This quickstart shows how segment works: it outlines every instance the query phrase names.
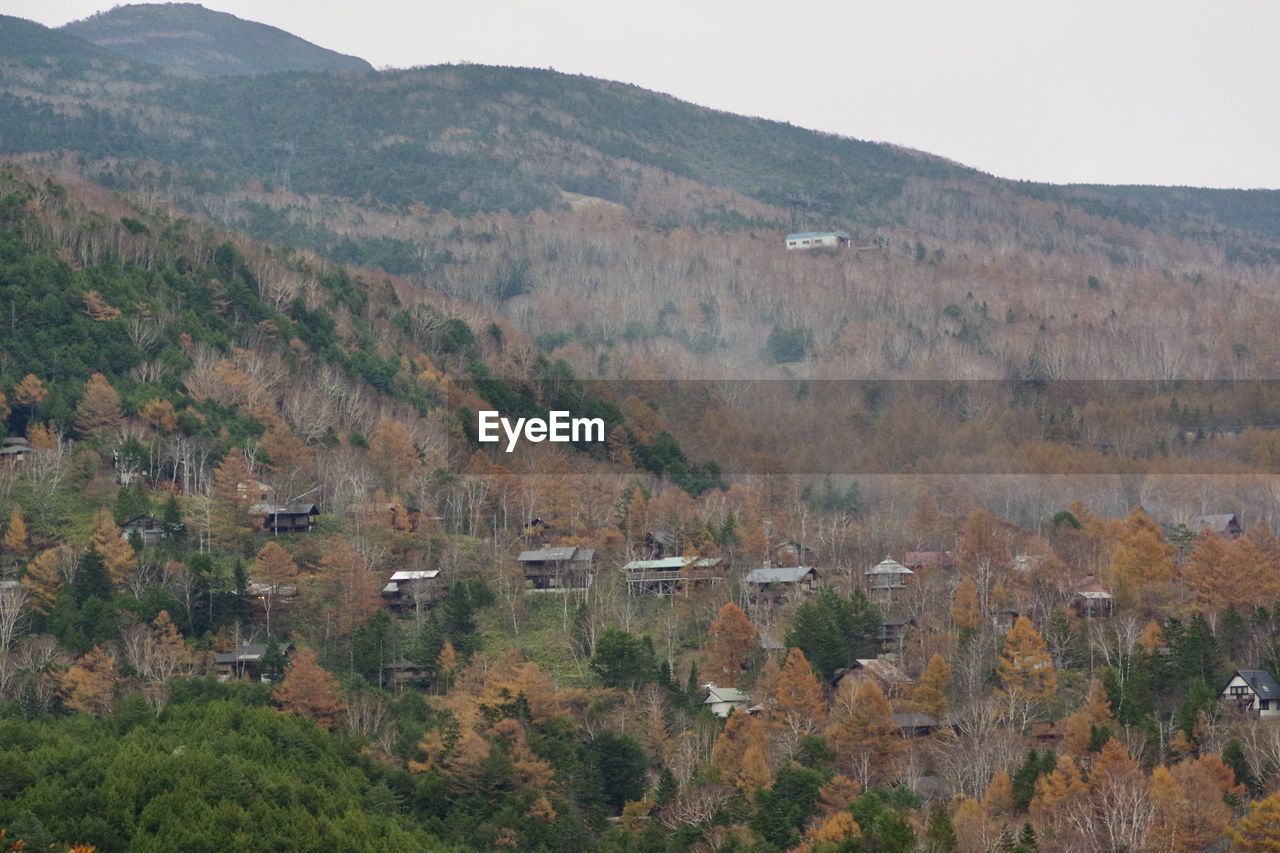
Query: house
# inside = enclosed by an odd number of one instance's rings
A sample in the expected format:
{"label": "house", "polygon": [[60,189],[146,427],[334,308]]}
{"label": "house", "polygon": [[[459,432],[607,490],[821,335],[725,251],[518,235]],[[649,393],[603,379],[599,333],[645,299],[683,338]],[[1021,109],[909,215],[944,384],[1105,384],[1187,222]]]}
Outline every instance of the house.
{"label": "house", "polygon": [[1113,602],[1111,594],[1097,582],[1093,575],[1089,575],[1077,589],[1073,601],[1073,605],[1078,615],[1087,618],[1106,618],[1111,615]]}
{"label": "house", "polygon": [[1280,716],[1280,685],[1271,674],[1263,670],[1237,670],[1233,675],[1221,692],[1221,700],[1232,704],[1238,709],[1252,716],[1264,718],[1268,718]]}
{"label": "house", "polygon": [[269,584],[258,582],[250,582],[244,590],[248,595],[260,601],[273,597],[272,606],[291,604],[297,593],[297,586],[293,584]]}
{"label": "house", "polygon": [[750,696],[735,688],[729,687],[720,687],[712,682],[703,685],[709,694],[702,704],[710,709],[712,713],[719,717],[728,717],[731,712],[736,709],[746,709],[750,701]]}
{"label": "house", "polygon": [[441,571],[437,569],[431,570],[406,570],[394,572],[380,592],[382,597],[393,605],[410,605],[417,606],[435,597],[438,592],[436,581]]}
{"label": "house", "polygon": [[1187,527],[1193,534],[1211,533],[1228,538],[1234,539],[1243,534],[1243,528],[1236,514],[1210,514],[1195,516],[1188,522]]}
{"label": "house", "polygon": [[806,231],[786,235],[785,244],[787,251],[832,248],[846,248],[850,245],[851,237],[849,233],[842,231]]}
{"label": "house", "polygon": [[905,588],[907,578],[915,574],[912,570],[887,556],[882,562],[864,572],[868,587],[872,592],[891,593]]}
{"label": "house", "polygon": [[913,711],[894,713],[891,718],[893,725],[901,737],[929,736],[940,725],[939,721],[930,715]]}
{"label": "house", "polygon": [[1012,562],[1012,569],[1022,574],[1027,574],[1040,565],[1043,559],[1041,555],[1036,555],[1018,554],[1013,557]]}
{"label": "house", "polygon": [[[256,680],[266,681],[270,679],[263,673],[262,664],[268,648],[267,644],[255,643],[242,643],[232,651],[214,654],[214,671],[219,681],[238,680]],[[286,655],[292,646],[286,642],[278,645],[282,658]]]}
{"label": "house", "polygon": [[678,538],[673,532],[666,530],[651,530],[645,533],[643,548],[644,552],[649,559],[661,559],[676,552],[678,548]]}
{"label": "house", "polygon": [[787,651],[784,643],[776,639],[763,631],[758,632],[758,643],[761,650],[768,654],[774,654]]}
{"label": "house", "polygon": [[1005,609],[992,612],[990,616],[993,628],[996,633],[1000,635],[1006,634],[1012,630],[1014,624],[1021,614],[1017,611]]}
{"label": "house", "polygon": [[742,582],[744,588],[753,601],[757,603],[766,600],[775,602],[788,594],[794,592],[805,596],[817,590],[819,576],[817,570],[810,565],[778,568],[756,568],[747,573]]}
{"label": "house", "polygon": [[1051,745],[1060,741],[1064,735],[1061,726],[1051,721],[1032,721],[1030,728],[1030,735],[1037,741],[1042,743]]}
{"label": "house", "polygon": [[933,569],[953,570],[958,565],[952,551],[912,551],[906,553],[903,563],[906,567],[917,573]]}
{"label": "house", "polygon": [[718,558],[682,557],[649,560],[633,560],[623,566],[630,594],[665,596],[674,594],[678,589],[687,591],[691,587],[711,584],[724,579],[725,573],[722,560]]}
{"label": "house", "polygon": [[273,534],[296,532],[311,532],[319,513],[318,506],[314,504],[299,504],[279,505],[259,503],[249,507],[250,514],[260,517],[263,530]]}
{"label": "house", "polygon": [[517,559],[521,565],[526,588],[538,591],[557,591],[584,590],[589,587],[593,579],[595,560],[595,550],[571,546],[545,547],[538,549],[522,551]]}
{"label": "house", "polygon": [[816,561],[816,552],[812,547],[793,541],[778,543],[772,550],[772,563],[779,565],[813,565]]}
{"label": "house", "polygon": [[9,437],[4,439],[0,447],[0,460],[11,460],[15,463],[23,458],[27,454],[32,451],[26,439],[21,437]]}
{"label": "house", "polygon": [[154,517],[145,515],[131,518],[120,525],[123,540],[128,541],[137,536],[144,546],[150,546],[167,537],[168,531],[163,521]]}
{"label": "house", "polygon": [[831,681],[832,688],[837,691],[846,679],[854,679],[855,683],[860,680],[869,677],[874,679],[888,695],[892,696],[902,692],[907,685],[911,684],[911,680],[897,665],[895,661],[896,655],[884,655],[873,659],[856,659],[850,666],[838,668],[833,674]]}
{"label": "house", "polygon": [[905,640],[908,628],[914,625],[914,620],[899,618],[888,618],[881,621],[880,641],[882,645],[888,649],[896,648]]}
{"label": "house", "polygon": [[394,688],[399,691],[406,687],[426,681],[429,676],[429,671],[423,666],[403,658],[383,665],[383,681],[386,686]]}

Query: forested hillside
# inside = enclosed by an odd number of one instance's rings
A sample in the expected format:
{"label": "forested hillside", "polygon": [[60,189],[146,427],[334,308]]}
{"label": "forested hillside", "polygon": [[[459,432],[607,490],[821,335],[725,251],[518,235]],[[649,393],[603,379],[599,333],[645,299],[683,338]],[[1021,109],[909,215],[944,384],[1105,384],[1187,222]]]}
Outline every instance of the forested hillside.
{"label": "forested hillside", "polygon": [[[17,19],[0,18],[0,480],[0,842],[113,850],[335,849],[701,851],[1269,850],[1280,821],[1280,610],[1277,194],[1171,188],[1049,187],[1001,181],[924,154],[711,111],[625,85],[543,71],[464,67],[275,74],[246,42],[245,73],[213,65],[176,78],[155,29],[188,6],[118,9],[88,23],[129,25],[131,56]],[[479,409],[533,417],[558,407],[605,422],[606,441],[503,449],[475,441]],[[786,252],[794,226],[850,229],[849,249]]]}

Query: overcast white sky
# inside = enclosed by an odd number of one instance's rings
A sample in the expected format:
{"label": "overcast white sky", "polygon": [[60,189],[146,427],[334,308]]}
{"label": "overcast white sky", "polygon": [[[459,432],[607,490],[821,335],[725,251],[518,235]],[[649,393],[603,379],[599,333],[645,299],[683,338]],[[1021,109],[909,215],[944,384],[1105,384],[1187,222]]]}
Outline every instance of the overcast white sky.
{"label": "overcast white sky", "polygon": [[[630,82],[711,107],[929,151],[1005,177],[1061,182],[1144,183],[1280,188],[1280,3],[1273,0],[935,0],[813,0],[804,4],[745,0],[491,0],[483,4],[423,0],[206,0],[203,5],[282,28],[326,47],[364,57],[376,66],[410,66],[456,61],[542,67]],[[0,0],[0,10],[55,26],[116,5],[98,0]]]}

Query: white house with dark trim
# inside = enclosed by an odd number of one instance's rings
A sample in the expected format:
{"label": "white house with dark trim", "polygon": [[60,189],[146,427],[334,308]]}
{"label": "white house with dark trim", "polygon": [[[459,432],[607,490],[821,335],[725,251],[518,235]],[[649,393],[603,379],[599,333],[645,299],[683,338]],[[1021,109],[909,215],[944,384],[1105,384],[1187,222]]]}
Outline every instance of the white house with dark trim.
{"label": "white house with dark trim", "polygon": [[785,243],[787,251],[800,250],[821,249],[825,248],[830,249],[846,248],[850,245],[851,239],[849,232],[839,231],[806,231],[789,234],[786,237]]}
{"label": "white house with dark trim", "polygon": [[710,709],[712,713],[719,717],[728,717],[731,712],[736,709],[746,709],[750,701],[750,696],[736,688],[730,687],[721,687],[712,682],[704,685],[709,694],[702,704]]}
{"label": "white house with dark trim", "polygon": [[1280,716],[1280,685],[1271,674],[1263,670],[1237,670],[1222,691],[1221,699],[1250,714],[1264,718]]}

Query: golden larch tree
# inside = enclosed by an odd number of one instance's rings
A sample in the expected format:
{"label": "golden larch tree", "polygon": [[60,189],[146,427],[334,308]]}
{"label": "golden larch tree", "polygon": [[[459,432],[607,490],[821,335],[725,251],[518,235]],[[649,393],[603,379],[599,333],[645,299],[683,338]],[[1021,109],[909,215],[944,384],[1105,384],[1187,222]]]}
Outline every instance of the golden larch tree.
{"label": "golden larch tree", "polygon": [[344,708],[337,680],[318,664],[316,653],[308,648],[301,648],[296,651],[283,679],[274,692],[273,698],[282,711],[310,718],[326,729],[330,729],[338,719]]}
{"label": "golden larch tree", "polygon": [[94,515],[94,524],[91,540],[93,545],[102,557],[113,584],[119,585],[123,583],[136,565],[136,554],[119,527],[115,522],[110,508],[102,507]]}
{"label": "golden larch tree", "polygon": [[1116,587],[1118,597],[1131,600],[1151,584],[1168,582],[1174,577],[1173,550],[1160,528],[1142,509],[1135,509],[1119,528],[1110,563],[1110,577]]}
{"label": "golden larch tree", "polygon": [[418,449],[409,432],[400,421],[384,416],[379,419],[369,438],[369,454],[370,464],[392,492],[401,493],[406,482],[420,469],[421,461]]}
{"label": "golden larch tree", "polygon": [[66,705],[73,710],[96,715],[102,715],[110,711],[119,677],[115,659],[101,647],[96,646],[80,658],[63,676],[61,686]]}
{"label": "golden larch tree", "polygon": [[1084,756],[1089,750],[1092,744],[1095,730],[1104,729],[1115,731],[1116,721],[1111,708],[1110,700],[1100,679],[1095,678],[1091,680],[1086,702],[1063,722],[1062,726],[1065,731],[1063,739],[1063,749],[1066,753],[1076,756]]}
{"label": "golden larch tree", "polygon": [[21,583],[28,590],[30,607],[36,612],[44,616],[50,612],[65,581],[63,568],[75,560],[74,549],[70,546],[66,545],[44,550],[29,562]]}
{"label": "golden larch tree", "polygon": [[25,555],[29,548],[29,537],[21,506],[15,505],[11,513],[3,540],[5,550],[12,555]]}
{"label": "golden larch tree", "polygon": [[708,657],[707,675],[724,686],[732,686],[737,684],[745,667],[757,648],[758,631],[745,612],[734,603],[730,602],[723,605],[708,629],[706,649]]}
{"label": "golden larch tree", "polygon": [[1026,616],[1020,616],[1006,637],[997,667],[1001,688],[996,694],[1010,707],[1010,713],[1019,717],[1024,726],[1035,708],[1051,700],[1057,691],[1057,677],[1045,641]]}
{"label": "golden larch tree", "polygon": [[76,408],[76,428],[79,433],[86,436],[93,436],[117,428],[123,420],[123,415],[119,395],[102,373],[94,373],[85,384],[84,392]]}
{"label": "golden larch tree", "polygon": [[19,383],[14,390],[14,398],[16,402],[31,409],[35,408],[47,397],[49,392],[44,384],[36,375],[28,373]]}
{"label": "golden larch tree", "polygon": [[768,710],[769,728],[776,733],[776,738],[784,753],[789,755],[802,737],[822,731],[826,724],[827,708],[821,687],[808,660],[799,648],[791,648],[789,652],[778,679],[774,694],[775,702]]}
{"label": "golden larch tree", "polygon": [[961,633],[974,631],[978,628],[981,616],[977,586],[973,578],[967,575],[962,578],[957,586],[952,603],[952,619],[956,630]]}
{"label": "golden larch tree", "polygon": [[912,695],[912,705],[917,711],[941,720],[948,706],[947,692],[952,676],[951,667],[941,655],[934,653],[919,680]]}
{"label": "golden larch tree", "polygon": [[252,581],[263,586],[259,594],[266,619],[266,628],[267,636],[271,636],[271,618],[273,610],[287,587],[296,587],[299,575],[298,567],[287,550],[274,541],[269,541],[257,554],[252,566],[251,575]]}
{"label": "golden larch tree", "polygon": [[214,472],[210,492],[210,534],[220,545],[231,546],[249,534],[254,526],[254,519],[249,513],[250,507],[260,499],[256,485],[242,451],[234,448],[226,453]]}
{"label": "golden larch tree", "polygon": [[867,787],[876,782],[892,777],[894,762],[901,746],[892,718],[892,707],[878,683],[872,677],[856,681],[846,678],[841,686],[827,731],[828,742],[837,755],[839,770]]}

